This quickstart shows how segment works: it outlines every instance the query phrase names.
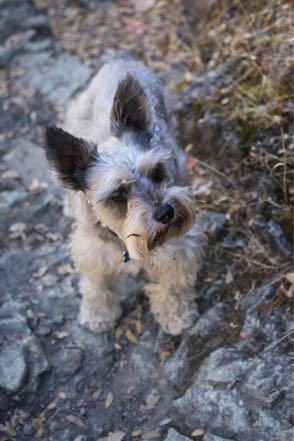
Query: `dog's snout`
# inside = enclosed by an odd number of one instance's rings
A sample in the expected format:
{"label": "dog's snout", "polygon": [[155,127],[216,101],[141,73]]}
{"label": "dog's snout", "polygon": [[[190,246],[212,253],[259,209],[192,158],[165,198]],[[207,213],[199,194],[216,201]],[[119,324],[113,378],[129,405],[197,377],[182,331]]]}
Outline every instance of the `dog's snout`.
{"label": "dog's snout", "polygon": [[174,215],[174,210],[172,206],[168,204],[167,204],[160,207],[155,214],[154,217],[157,221],[163,224],[165,224],[169,222],[173,219]]}

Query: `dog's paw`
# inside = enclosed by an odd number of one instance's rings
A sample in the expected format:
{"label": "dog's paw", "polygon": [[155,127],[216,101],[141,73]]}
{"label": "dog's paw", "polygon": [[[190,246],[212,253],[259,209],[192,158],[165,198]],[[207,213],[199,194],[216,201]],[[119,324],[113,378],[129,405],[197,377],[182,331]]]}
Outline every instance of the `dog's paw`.
{"label": "dog's paw", "polygon": [[171,304],[167,303],[163,304],[152,301],[151,306],[151,310],[156,320],[160,325],[164,331],[172,335],[179,335],[186,329],[191,327],[195,322],[199,315],[196,304],[193,302],[188,302],[181,299],[176,299],[174,298]]}
{"label": "dog's paw", "polygon": [[95,304],[95,303],[82,302],[80,309],[79,320],[80,324],[89,328],[93,332],[98,333],[106,331],[113,329],[117,321],[121,315],[121,308],[119,304],[115,304],[108,308],[102,307],[100,303]]}

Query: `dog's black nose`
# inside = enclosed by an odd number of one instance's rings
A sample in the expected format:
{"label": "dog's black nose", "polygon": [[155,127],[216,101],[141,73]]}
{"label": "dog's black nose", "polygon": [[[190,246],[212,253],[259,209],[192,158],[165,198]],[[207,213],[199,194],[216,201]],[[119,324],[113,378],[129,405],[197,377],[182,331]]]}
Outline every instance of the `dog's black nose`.
{"label": "dog's black nose", "polygon": [[172,206],[167,204],[160,207],[154,216],[155,219],[159,222],[163,224],[165,224],[172,220],[174,216],[174,210]]}

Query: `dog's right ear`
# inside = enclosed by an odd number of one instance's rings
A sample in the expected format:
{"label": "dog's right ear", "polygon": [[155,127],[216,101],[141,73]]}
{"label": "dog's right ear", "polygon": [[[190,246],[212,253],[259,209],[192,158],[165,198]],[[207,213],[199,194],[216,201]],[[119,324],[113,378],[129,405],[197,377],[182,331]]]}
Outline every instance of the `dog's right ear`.
{"label": "dog's right ear", "polygon": [[150,122],[151,118],[150,107],[147,96],[138,80],[134,78],[131,74],[127,74],[125,78],[119,83],[114,98],[110,117],[111,119],[111,130],[114,135],[120,137],[127,131],[143,135],[147,138],[151,136],[150,129]]}
{"label": "dog's right ear", "polygon": [[86,171],[95,158],[97,153],[94,145],[81,138],[78,138],[55,126],[50,126],[46,128],[44,150],[50,166],[56,173],[61,183],[64,187],[79,191],[84,191],[87,189],[86,176]]}

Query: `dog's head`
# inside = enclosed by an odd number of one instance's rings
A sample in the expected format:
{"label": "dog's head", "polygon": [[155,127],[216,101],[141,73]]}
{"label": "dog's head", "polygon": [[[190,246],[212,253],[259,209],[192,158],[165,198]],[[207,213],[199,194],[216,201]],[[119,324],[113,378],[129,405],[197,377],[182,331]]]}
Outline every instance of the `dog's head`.
{"label": "dog's head", "polygon": [[188,188],[177,185],[170,164],[175,163],[168,148],[151,148],[150,141],[152,134],[151,109],[146,95],[139,82],[129,74],[119,85],[114,97],[110,120],[111,135],[107,141],[97,146],[81,138],[77,138],[57,127],[48,127],[46,133],[45,152],[50,165],[57,172],[60,182],[66,187],[76,191],[83,191],[93,207],[95,213],[100,222],[116,233],[125,243],[131,257],[136,258],[143,255],[149,255],[172,238],[180,237],[194,225],[194,212],[192,196]]}

